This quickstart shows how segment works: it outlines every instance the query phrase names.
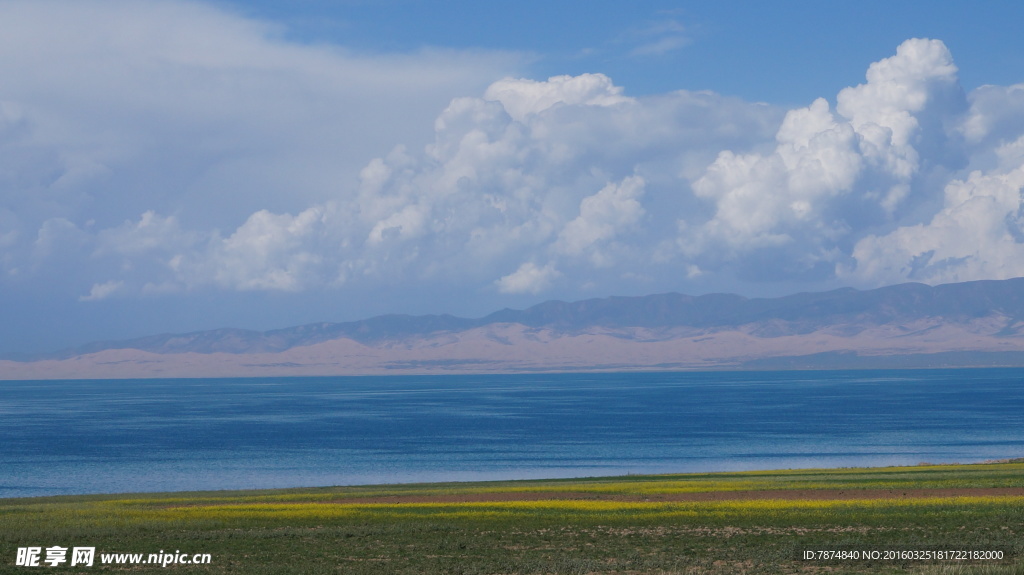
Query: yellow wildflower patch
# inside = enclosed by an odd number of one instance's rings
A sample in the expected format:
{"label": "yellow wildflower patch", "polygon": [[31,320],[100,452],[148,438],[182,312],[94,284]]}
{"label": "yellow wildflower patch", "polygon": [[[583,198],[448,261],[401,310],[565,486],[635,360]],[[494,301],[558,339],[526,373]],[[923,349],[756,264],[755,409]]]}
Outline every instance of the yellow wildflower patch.
{"label": "yellow wildflower patch", "polygon": [[158,509],[134,509],[130,514],[139,518],[174,520],[212,519],[223,520],[255,518],[266,519],[321,519],[367,517],[388,518],[412,517],[480,519],[506,517],[513,515],[532,514],[564,516],[628,514],[632,516],[697,517],[851,509],[889,509],[981,505],[1024,506],[1024,497],[979,496],[975,497],[930,497],[899,499],[792,500],[771,499],[697,502],[641,502],[594,500],[552,500],[440,503],[365,503],[353,504],[337,503],[251,504],[177,507]]}

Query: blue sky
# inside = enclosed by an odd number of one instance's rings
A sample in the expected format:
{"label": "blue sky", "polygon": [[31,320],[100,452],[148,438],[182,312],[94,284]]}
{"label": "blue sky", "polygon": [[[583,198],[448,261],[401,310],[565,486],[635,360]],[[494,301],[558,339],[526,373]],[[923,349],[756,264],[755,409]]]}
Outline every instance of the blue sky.
{"label": "blue sky", "polygon": [[1024,45],[1018,30],[1024,10],[1019,2],[522,2],[497,5],[469,2],[363,1],[0,0],[0,346],[0,353],[49,350],[94,340],[225,327],[267,329],[317,321],[344,321],[390,312],[476,315],[542,301],[653,293],[730,291],[752,296],[917,281],[931,283],[1024,276]]}
{"label": "blue sky", "polygon": [[[426,46],[515,51],[535,56],[529,70],[539,77],[599,71],[608,75],[634,95],[654,94],[679,89],[706,89],[750,99],[795,106],[837,91],[862,77],[867,63],[887,57],[901,41],[914,37],[939,38],[947,44],[963,70],[960,79],[965,87],[1020,82],[1014,72],[1024,66],[1019,37],[1022,9],[1018,1],[991,1],[982,3],[907,1],[821,2],[812,0],[769,2],[726,0],[714,2],[645,1],[630,3],[610,1],[529,1],[497,4],[462,1],[435,2],[411,0],[356,1],[300,0],[289,2],[262,0],[239,2],[222,0],[220,4],[248,15],[281,23],[291,38],[301,42],[325,42],[373,52],[410,51]],[[663,41],[662,50],[653,50],[644,57],[631,53],[642,45],[655,45]]]}

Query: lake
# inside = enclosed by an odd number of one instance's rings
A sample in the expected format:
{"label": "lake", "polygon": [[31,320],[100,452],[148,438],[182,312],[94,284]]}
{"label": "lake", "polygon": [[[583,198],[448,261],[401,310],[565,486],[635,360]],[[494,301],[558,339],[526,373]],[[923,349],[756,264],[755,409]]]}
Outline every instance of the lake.
{"label": "lake", "polygon": [[0,382],[0,498],[63,494],[237,489],[431,481],[575,477],[628,474],[968,462],[1024,456],[1024,370],[1017,369],[561,374]]}

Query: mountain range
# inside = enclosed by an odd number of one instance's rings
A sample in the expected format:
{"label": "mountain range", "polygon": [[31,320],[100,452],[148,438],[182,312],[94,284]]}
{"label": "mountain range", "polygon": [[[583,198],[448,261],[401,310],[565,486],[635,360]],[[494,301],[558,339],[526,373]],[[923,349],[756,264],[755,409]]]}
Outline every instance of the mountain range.
{"label": "mountain range", "polygon": [[318,323],[262,332],[238,329],[222,329],[182,334],[164,334],[123,341],[99,342],[51,354],[0,361],[0,379],[257,376],[546,371],[729,369],[807,369],[820,368],[1024,366],[1024,278],[932,285],[910,283],[869,290],[843,289],[773,298],[748,298],[733,294],[688,295],[671,293],[634,297],[613,297],[572,302],[550,301],[522,310],[504,309],[478,319],[441,315],[385,315],[354,322]]}

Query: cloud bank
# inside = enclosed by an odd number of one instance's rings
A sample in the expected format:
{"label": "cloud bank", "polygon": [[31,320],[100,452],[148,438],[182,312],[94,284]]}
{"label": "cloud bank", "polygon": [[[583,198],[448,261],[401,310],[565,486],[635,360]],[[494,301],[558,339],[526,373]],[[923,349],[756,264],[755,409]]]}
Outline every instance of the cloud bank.
{"label": "cloud bank", "polygon": [[[962,91],[952,55],[940,40],[908,39],[890,57],[869,65],[865,81],[791,111],[708,92],[681,91],[637,98],[599,72],[541,80],[501,75],[517,61],[509,54],[425,53],[389,57],[352,55],[335,48],[287,44],[263,25],[198,4],[110,2],[9,2],[0,7],[0,78],[0,268],[5,283],[27,285],[60,275],[83,306],[102,300],[200,292],[309,292],[387,289],[424,301],[443,293],[498,302],[505,296],[578,297],[713,287],[750,293],[774,282],[871,287],[905,281],[933,283],[1024,276],[1024,85]],[[43,38],[27,33],[38,6],[62,9]],[[102,34],[72,24],[91,17]]]}
{"label": "cloud bank", "polygon": [[[574,290],[602,275],[614,282],[671,268],[675,253],[666,242],[675,232],[677,213],[651,213],[644,203],[652,186],[676,197],[659,199],[679,210],[700,209],[679,171],[707,164],[720,146],[747,146],[750,134],[770,134],[777,112],[761,105],[729,100],[716,95],[681,92],[642,101],[627,97],[605,76],[595,74],[538,81],[507,79],[492,84],[481,97],[455,98],[435,121],[435,140],[419,152],[401,146],[365,165],[355,190],[294,214],[259,210],[229,234],[185,232],[174,219],[149,212],[107,234],[109,252],[122,251],[121,244],[166,260],[166,269],[158,283],[149,275],[142,289],[189,290],[211,285],[228,290],[291,290],[338,288],[351,284],[435,283],[469,286],[476,290],[538,294],[562,281]],[[163,241],[150,241],[153,233],[165,234]]]}

